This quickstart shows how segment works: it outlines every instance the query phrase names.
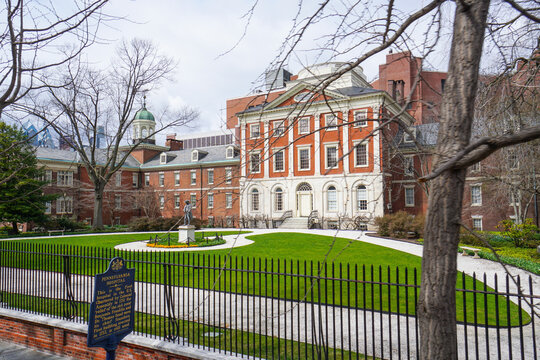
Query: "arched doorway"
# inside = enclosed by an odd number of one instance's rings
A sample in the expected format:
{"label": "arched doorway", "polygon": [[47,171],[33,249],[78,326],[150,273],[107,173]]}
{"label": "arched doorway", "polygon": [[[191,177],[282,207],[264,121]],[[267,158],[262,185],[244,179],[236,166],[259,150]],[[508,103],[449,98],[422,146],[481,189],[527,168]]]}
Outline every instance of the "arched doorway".
{"label": "arched doorway", "polygon": [[313,209],[313,192],[312,188],[310,184],[304,182],[299,184],[296,191],[297,205],[297,216],[302,217],[308,217]]}

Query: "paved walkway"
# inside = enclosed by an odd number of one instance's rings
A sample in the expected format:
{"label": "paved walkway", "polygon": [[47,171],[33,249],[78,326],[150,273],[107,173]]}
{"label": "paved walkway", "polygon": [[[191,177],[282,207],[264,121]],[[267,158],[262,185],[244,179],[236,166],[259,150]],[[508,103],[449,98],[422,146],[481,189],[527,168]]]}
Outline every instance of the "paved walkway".
{"label": "paved walkway", "polygon": [[72,360],[73,358],[69,357],[54,355],[48,353],[35,350],[13,343],[2,340],[0,340],[0,360]]}
{"label": "paved walkway", "polygon": [[[384,351],[383,357],[389,357],[388,349],[392,349],[392,354],[396,357],[400,355],[406,356],[408,352],[415,353],[415,341],[413,340],[408,348],[396,349],[395,342],[400,341],[404,345],[406,332],[414,333],[415,323],[412,317],[385,314],[367,311],[281,300],[190,288],[172,287],[176,311],[182,319],[203,322],[209,325],[228,327],[266,334],[274,334],[280,337],[313,343],[317,336],[324,335],[329,346],[340,345],[347,349],[356,350],[363,353],[380,355]],[[302,232],[348,238],[352,241],[364,241],[421,256],[422,246],[410,243],[374,237],[355,231],[315,230],[270,230],[273,232]],[[495,330],[458,325],[459,348],[461,352],[466,345],[465,339],[468,339],[469,347],[478,339],[480,358],[485,358],[488,352],[493,356],[497,356],[497,347],[494,342]],[[166,315],[163,303],[165,295],[163,286],[155,284],[136,283],[138,298],[143,300],[137,303],[137,310],[141,312]],[[490,261],[458,255],[458,270],[471,275],[476,272],[487,272],[487,284],[493,286],[493,275],[497,274],[500,280],[504,279],[505,273],[501,265]],[[503,349],[513,348],[514,354],[518,354],[520,346],[524,346],[526,357],[531,354],[532,348],[533,326],[529,325],[519,330],[505,331],[500,335]],[[42,296],[62,297],[63,281],[61,274],[51,276],[42,272],[22,269],[20,271],[32,273],[33,283],[46,284],[45,278],[50,282],[49,286],[40,286],[39,290]],[[76,294],[90,294],[80,288],[92,288],[93,277],[74,275],[72,281],[76,300],[89,301]],[[245,236],[268,233],[269,230],[253,230],[253,233],[227,236],[225,247],[248,246],[250,241]],[[132,249],[151,251],[157,250],[146,246],[142,241],[123,245],[130,245]],[[533,293],[540,294],[540,276],[532,276]],[[329,322],[331,326],[325,327],[322,334],[305,324],[324,324]],[[528,278],[529,272],[509,267],[512,274]],[[15,281],[11,290],[26,292],[22,287],[22,282]],[[524,345],[513,338],[519,331],[523,332]],[[366,344],[353,343],[356,339],[365,337],[369,340]],[[160,299],[157,303],[150,301],[144,301],[150,293],[154,294],[149,298]],[[230,310],[238,308],[248,310],[241,315]],[[536,321],[535,328],[536,334],[540,334],[540,321]],[[515,285],[511,282],[509,291],[517,291]],[[167,250],[184,251],[193,249],[180,248]],[[14,277],[27,275],[11,273]],[[347,319],[353,319],[352,325],[347,323]]]}

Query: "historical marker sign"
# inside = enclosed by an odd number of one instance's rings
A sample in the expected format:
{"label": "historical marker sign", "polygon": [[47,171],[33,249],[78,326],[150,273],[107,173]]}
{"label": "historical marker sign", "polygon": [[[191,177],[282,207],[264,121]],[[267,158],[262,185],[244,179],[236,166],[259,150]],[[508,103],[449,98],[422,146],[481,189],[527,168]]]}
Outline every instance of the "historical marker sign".
{"label": "historical marker sign", "polygon": [[114,352],[121,340],[131,332],[133,331],[134,323],[134,303],[135,299],[134,286],[135,269],[126,269],[125,262],[122,258],[117,258],[112,259],[106,272],[95,276],[94,296],[90,308],[87,343],[89,347],[101,347],[107,350],[107,359],[114,359]]}

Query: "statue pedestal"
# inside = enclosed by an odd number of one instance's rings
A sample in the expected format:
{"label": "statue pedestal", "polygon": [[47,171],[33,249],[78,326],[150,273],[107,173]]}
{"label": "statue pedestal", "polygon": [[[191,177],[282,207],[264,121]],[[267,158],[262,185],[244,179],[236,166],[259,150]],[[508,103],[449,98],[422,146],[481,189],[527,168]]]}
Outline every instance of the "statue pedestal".
{"label": "statue pedestal", "polygon": [[194,241],[195,239],[195,226],[191,225],[182,225],[184,226],[179,226],[178,231],[178,242],[181,243],[187,243],[189,238],[190,243]]}

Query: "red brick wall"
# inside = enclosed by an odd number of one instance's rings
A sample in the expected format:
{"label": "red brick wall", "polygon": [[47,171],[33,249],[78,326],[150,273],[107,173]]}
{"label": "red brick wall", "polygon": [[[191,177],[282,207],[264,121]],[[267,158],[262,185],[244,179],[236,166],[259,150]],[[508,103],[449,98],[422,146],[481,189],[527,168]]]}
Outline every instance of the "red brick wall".
{"label": "red brick wall", "polygon": [[[86,333],[65,329],[0,315],[0,339],[19,344],[24,346],[51,353],[68,356],[77,359],[103,359],[107,356],[105,350],[98,348],[87,348],[87,335]],[[165,360],[187,360],[192,358],[125,342],[121,342],[116,352],[116,360],[142,360],[146,359]]]}

